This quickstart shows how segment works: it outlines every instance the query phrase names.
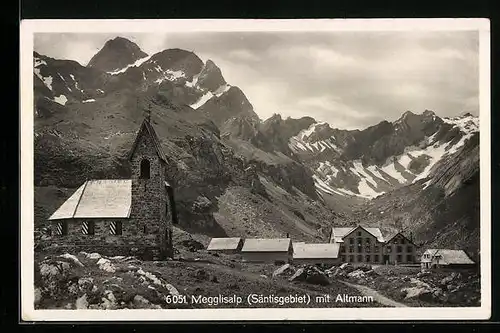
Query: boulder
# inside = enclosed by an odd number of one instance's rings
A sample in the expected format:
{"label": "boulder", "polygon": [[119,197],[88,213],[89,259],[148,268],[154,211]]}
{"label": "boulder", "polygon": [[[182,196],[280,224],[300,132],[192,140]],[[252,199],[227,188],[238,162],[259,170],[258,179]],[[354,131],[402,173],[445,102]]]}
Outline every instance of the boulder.
{"label": "boulder", "polygon": [[306,282],[312,284],[316,284],[325,286],[330,284],[330,280],[328,278],[325,274],[321,272],[316,271],[312,273],[314,274],[308,274],[306,277]]}
{"label": "boulder", "polygon": [[68,253],[65,253],[65,254],[58,256],[69,260],[70,260],[76,265],[82,267],[84,266],[77,257]]}
{"label": "boulder", "polygon": [[39,304],[42,298],[42,294],[40,289],[39,288],[35,288],[34,293],[34,304],[37,305]]}
{"label": "boulder", "polygon": [[428,276],[430,275],[430,272],[428,271],[422,271],[418,273],[417,273],[416,277],[418,278]]}
{"label": "boulder", "polygon": [[341,265],[338,269],[341,271],[346,272],[344,273],[349,273],[355,270],[355,269],[352,264],[348,263],[345,263]]}
{"label": "boulder", "polygon": [[352,272],[348,274],[347,273],[347,277],[356,279],[365,278],[365,273],[361,270],[356,270]]}
{"label": "boulder", "polygon": [[97,261],[97,264],[101,270],[111,273],[117,272],[116,271],[116,267],[109,259],[101,258]]}
{"label": "boulder", "polygon": [[372,266],[369,264],[363,264],[358,266],[357,265],[356,269],[365,272],[372,270]]}
{"label": "boulder", "polygon": [[306,270],[303,268],[299,268],[289,279],[289,281],[305,281],[306,279]]}
{"label": "boulder", "polygon": [[424,287],[420,287],[416,286],[418,287],[410,287],[401,289],[401,293],[406,293],[405,299],[414,299],[427,300],[432,299],[432,291],[429,289]]}
{"label": "boulder", "polygon": [[76,299],[75,305],[76,309],[87,309],[89,305],[88,301],[87,300],[87,294],[85,294],[80,297]]}
{"label": "boulder", "polygon": [[272,276],[275,277],[288,273],[293,272],[293,268],[289,263],[285,264],[280,267],[273,272]]}

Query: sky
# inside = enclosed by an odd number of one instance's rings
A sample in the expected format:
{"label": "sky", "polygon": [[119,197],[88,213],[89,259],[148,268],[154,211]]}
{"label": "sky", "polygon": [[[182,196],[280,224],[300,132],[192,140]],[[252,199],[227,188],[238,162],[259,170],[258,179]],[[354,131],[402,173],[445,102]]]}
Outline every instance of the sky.
{"label": "sky", "polygon": [[34,46],[35,51],[54,58],[75,60],[84,66],[106,41],[117,36],[125,37],[136,43],[144,52],[151,54],[170,48],[180,48],[195,52],[203,61],[210,59],[216,63],[229,84],[240,87],[252,104],[256,113],[264,120],[276,113],[294,118],[310,116],[319,121],[326,121],[334,127],[347,129],[366,128],[383,120],[394,121],[406,111],[421,113],[427,109],[442,117],[452,117],[468,112],[478,115],[479,107],[479,35],[477,31],[403,31],[381,32],[356,31],[308,32],[191,32],[114,34],[66,33],[47,33],[35,35]]}

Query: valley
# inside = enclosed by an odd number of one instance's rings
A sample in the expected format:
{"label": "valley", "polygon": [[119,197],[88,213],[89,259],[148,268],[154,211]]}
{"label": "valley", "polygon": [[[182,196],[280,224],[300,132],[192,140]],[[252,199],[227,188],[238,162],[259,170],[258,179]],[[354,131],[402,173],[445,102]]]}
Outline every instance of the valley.
{"label": "valley", "polygon": [[[211,237],[284,237],[288,234],[295,241],[318,243],[328,241],[332,226],[350,226],[357,224],[380,228],[385,235],[400,231],[412,234],[420,248],[439,247],[464,249],[479,262],[479,118],[457,109],[456,117],[446,118],[431,110],[404,111],[395,122],[386,120],[369,127],[352,130],[342,129],[305,115],[297,119],[275,114],[267,119],[261,119],[242,89],[226,81],[220,68],[211,60],[203,61],[193,52],[175,48],[148,55],[136,44],[119,36],[105,43],[87,65],[34,53],[34,93],[35,239],[42,239],[48,223],[47,219],[85,180],[129,178],[130,172],[126,157],[146,109],[151,112],[152,122],[168,161],[167,176],[174,189],[181,231],[205,240]],[[37,247],[43,254],[46,249]]]}

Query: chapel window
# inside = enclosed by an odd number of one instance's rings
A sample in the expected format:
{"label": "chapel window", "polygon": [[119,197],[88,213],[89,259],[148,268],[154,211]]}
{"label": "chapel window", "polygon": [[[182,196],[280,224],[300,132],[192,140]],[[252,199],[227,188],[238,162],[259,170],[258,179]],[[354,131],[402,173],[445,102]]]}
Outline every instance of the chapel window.
{"label": "chapel window", "polygon": [[149,160],[145,159],[144,158],[141,162],[140,167],[140,178],[143,179],[149,179],[150,177],[150,164]]}

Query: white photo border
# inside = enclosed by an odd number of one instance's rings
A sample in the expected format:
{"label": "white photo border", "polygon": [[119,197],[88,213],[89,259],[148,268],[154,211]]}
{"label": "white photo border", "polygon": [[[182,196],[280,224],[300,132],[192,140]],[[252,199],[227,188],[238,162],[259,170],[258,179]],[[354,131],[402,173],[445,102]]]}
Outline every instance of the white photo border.
{"label": "white photo border", "polygon": [[[285,320],[318,321],[431,320],[480,320],[489,319],[491,315],[491,192],[490,79],[490,23],[488,19],[476,18],[434,19],[288,19],[284,20],[250,19],[108,20],[21,20],[20,68],[21,96],[20,122],[21,190],[21,246],[20,250],[21,282],[21,320],[26,321],[213,321],[278,321]],[[135,310],[34,310],[34,164],[33,131],[34,127],[33,110],[33,39],[35,33],[69,33],[73,32],[104,33],[160,32],[163,31],[190,32],[245,31],[260,32],[273,31],[460,31],[479,31],[480,149],[480,251],[481,307],[365,308],[266,308],[244,309],[240,308]]]}

